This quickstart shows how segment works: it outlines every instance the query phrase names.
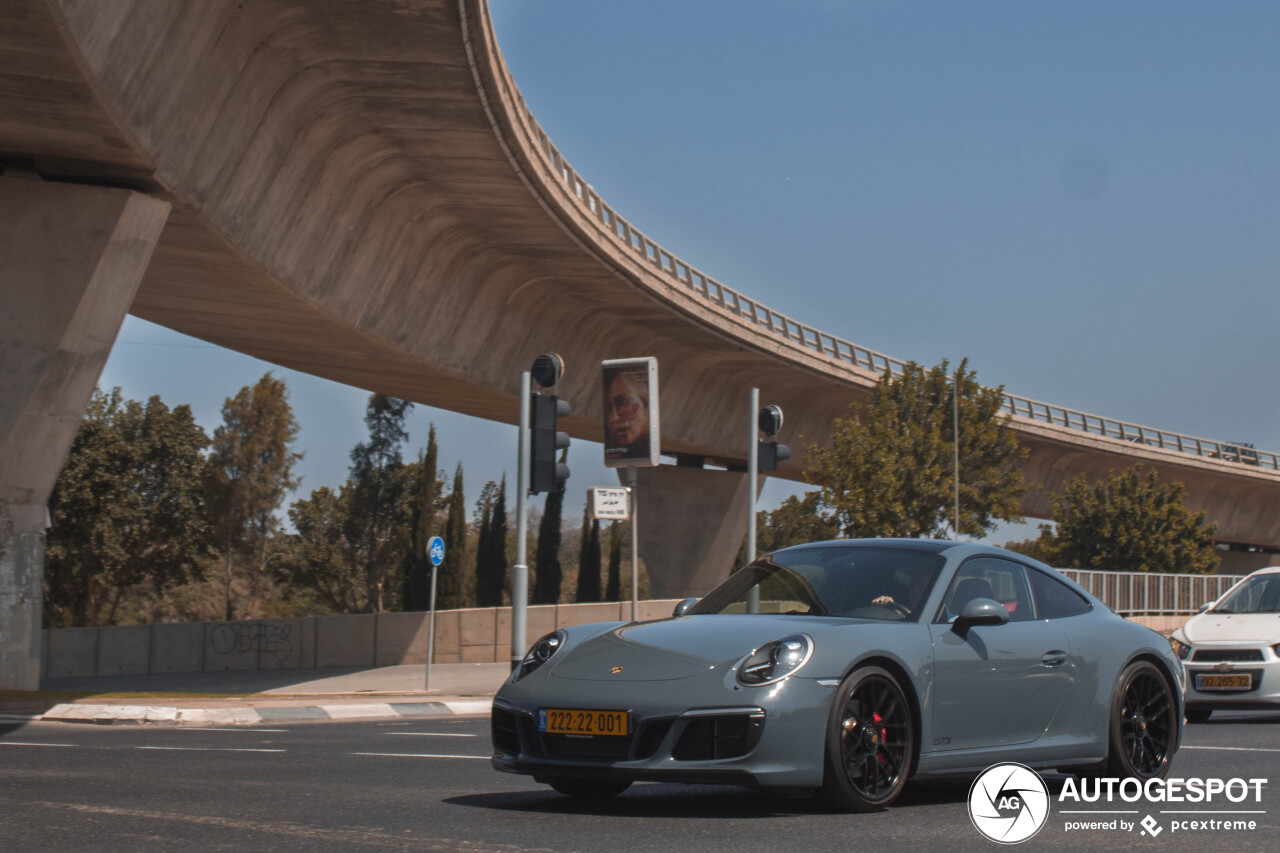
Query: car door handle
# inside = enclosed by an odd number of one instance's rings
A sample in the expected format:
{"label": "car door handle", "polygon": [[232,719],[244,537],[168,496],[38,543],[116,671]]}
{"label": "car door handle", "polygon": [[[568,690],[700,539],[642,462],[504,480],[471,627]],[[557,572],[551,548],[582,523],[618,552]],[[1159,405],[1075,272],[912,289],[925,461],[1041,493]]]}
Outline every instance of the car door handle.
{"label": "car door handle", "polygon": [[1041,659],[1043,664],[1047,666],[1053,667],[1062,665],[1067,660],[1067,654],[1065,651],[1055,650],[1044,653]]}

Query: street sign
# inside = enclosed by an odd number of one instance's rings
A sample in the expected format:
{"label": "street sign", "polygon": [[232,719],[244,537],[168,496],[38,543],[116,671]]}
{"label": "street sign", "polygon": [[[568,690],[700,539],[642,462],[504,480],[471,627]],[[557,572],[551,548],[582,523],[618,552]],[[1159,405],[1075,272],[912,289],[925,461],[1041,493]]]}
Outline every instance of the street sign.
{"label": "street sign", "polygon": [[604,520],[627,520],[630,516],[628,494],[628,488],[592,487],[588,489],[588,504],[590,518]]}
{"label": "street sign", "polygon": [[436,535],[429,540],[428,549],[431,564],[438,567],[443,563],[445,554],[445,545],[443,539]]}

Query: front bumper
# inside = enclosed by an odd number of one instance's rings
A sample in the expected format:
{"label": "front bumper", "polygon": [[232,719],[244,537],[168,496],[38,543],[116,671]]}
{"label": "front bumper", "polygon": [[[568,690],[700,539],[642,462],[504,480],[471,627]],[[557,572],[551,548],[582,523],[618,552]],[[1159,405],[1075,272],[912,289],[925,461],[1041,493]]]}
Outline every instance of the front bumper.
{"label": "front bumper", "polygon": [[[597,686],[589,702],[580,701],[583,683],[567,684],[561,679],[542,678],[536,688],[520,689],[524,682],[506,685],[495,700],[491,720],[494,748],[492,764],[499,771],[532,775],[541,782],[558,777],[739,785],[752,787],[815,788],[822,782],[825,733],[830,704],[836,691],[811,679],[793,678],[760,689],[735,688],[709,672],[710,677],[667,682],[612,683]],[[630,717],[630,735],[620,738],[545,734],[538,729],[538,710],[548,708],[628,710]]]}
{"label": "front bumper", "polygon": [[[1189,710],[1206,709],[1280,709],[1280,657],[1268,644],[1238,643],[1229,648],[1200,645],[1193,646],[1190,658],[1183,663],[1186,680],[1185,704]],[[1215,676],[1245,676],[1249,677],[1249,686],[1215,689],[1205,681],[1212,681]],[[1215,658],[1233,658],[1229,660],[1215,660]]]}

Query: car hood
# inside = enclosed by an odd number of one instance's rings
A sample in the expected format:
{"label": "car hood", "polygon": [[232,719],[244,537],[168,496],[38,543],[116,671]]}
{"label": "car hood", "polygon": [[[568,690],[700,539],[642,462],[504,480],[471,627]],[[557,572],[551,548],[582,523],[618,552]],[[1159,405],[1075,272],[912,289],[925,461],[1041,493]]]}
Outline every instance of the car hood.
{"label": "car hood", "polygon": [[1245,613],[1241,614],[1206,612],[1190,619],[1183,628],[1183,633],[1189,643],[1248,642],[1273,644],[1280,641],[1280,613]]}
{"label": "car hood", "polygon": [[[831,626],[832,619],[819,617],[760,615],[707,614],[643,623],[631,623],[615,628],[569,648],[549,671],[553,677],[588,680],[633,681],[655,681],[688,678],[723,665],[732,665],[764,644],[794,633],[812,633]],[[845,624],[875,620],[839,620]]]}

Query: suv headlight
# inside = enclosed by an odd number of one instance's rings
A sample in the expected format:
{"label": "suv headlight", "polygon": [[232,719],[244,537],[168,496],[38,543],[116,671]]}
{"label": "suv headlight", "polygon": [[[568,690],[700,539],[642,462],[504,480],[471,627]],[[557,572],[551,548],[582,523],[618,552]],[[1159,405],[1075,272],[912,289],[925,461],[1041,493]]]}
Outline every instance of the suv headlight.
{"label": "suv headlight", "polygon": [[813,640],[805,634],[794,634],[766,644],[747,657],[737,668],[737,680],[745,686],[762,686],[777,682],[795,673],[807,663],[813,653]]}
{"label": "suv headlight", "polygon": [[1192,649],[1191,645],[1172,637],[1170,641],[1173,651],[1180,660],[1186,660]]}
{"label": "suv headlight", "polygon": [[535,642],[523,659],[516,675],[512,680],[517,681],[538,668],[553,656],[563,646],[567,636],[565,632],[561,630],[547,635]]}

